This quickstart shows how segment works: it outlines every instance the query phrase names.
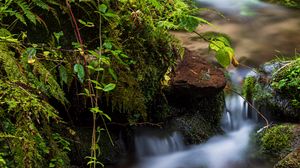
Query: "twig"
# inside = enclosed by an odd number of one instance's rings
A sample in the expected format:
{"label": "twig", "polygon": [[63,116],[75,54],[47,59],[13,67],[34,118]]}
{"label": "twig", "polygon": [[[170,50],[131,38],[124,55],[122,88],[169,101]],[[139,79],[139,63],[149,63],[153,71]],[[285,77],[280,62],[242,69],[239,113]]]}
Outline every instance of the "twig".
{"label": "twig", "polygon": [[234,93],[238,95],[242,98],[245,100],[243,101],[246,101],[259,115],[264,119],[266,123],[266,127],[269,127],[269,122],[267,118],[258,110],[251,104],[253,103],[251,103],[239,93],[236,91],[230,88],[227,88],[230,90]]}

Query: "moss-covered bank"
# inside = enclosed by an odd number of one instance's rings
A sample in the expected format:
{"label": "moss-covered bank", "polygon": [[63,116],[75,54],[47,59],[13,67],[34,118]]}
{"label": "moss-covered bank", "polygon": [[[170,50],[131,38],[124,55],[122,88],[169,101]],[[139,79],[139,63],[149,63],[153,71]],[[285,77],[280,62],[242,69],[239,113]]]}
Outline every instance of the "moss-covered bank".
{"label": "moss-covered bank", "polygon": [[298,0],[264,0],[264,1],[277,4],[291,8],[293,8],[300,9],[300,1]]}

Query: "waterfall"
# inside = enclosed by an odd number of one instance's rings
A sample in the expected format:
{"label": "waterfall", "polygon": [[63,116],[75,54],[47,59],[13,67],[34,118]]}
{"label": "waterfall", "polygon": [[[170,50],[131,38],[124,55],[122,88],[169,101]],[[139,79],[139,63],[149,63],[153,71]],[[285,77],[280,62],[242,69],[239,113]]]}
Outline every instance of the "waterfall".
{"label": "waterfall", "polygon": [[[222,119],[222,127],[227,134],[212,137],[206,142],[207,143],[189,146],[184,146],[182,136],[177,132],[164,134],[142,133],[135,137],[135,142],[136,154],[139,161],[133,168],[197,168],[201,167],[212,168],[225,168],[230,167],[233,165],[239,164],[244,161],[250,138],[250,134],[253,129],[252,119],[255,114],[252,111],[248,104],[239,94],[232,93],[227,95],[226,96],[225,101],[226,107]],[[241,81],[248,71],[240,70],[233,70],[228,72],[231,74],[233,85],[240,85]]]}
{"label": "waterfall", "polygon": [[161,136],[157,136],[159,135],[152,133],[153,134],[146,133],[148,134],[137,135],[135,138],[135,143],[136,155],[138,158],[148,156],[154,156],[166,154],[179,151],[184,149],[184,146],[182,137],[179,133],[175,132],[172,133],[168,135]]}

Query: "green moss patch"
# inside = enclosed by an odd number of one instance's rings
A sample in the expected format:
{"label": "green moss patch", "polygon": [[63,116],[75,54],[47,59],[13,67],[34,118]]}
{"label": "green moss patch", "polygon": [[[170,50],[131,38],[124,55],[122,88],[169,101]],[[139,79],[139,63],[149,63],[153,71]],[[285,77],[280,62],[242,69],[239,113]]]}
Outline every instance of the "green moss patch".
{"label": "green moss patch", "polygon": [[271,84],[274,89],[279,92],[286,97],[291,99],[291,104],[296,108],[300,108],[300,58],[299,58],[287,64],[278,71],[274,73],[273,78],[272,84]]}
{"label": "green moss patch", "polygon": [[264,0],[271,3],[273,3],[278,4],[286,7],[293,8],[300,8],[300,1],[298,0]]}
{"label": "green moss patch", "polygon": [[264,132],[263,133],[260,139],[260,142],[263,152],[266,153],[273,155],[280,156],[286,154],[291,151],[292,145],[292,141],[294,137],[293,132],[294,126],[289,124],[284,124],[286,125],[277,125],[272,127],[268,129]]}

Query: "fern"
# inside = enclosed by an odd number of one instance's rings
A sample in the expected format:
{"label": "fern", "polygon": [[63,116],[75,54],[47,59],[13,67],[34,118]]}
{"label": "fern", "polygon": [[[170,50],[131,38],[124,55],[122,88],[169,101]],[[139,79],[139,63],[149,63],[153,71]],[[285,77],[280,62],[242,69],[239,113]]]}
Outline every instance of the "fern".
{"label": "fern", "polygon": [[49,5],[41,0],[32,0],[33,3],[39,7],[43,9],[48,10],[50,9]]}
{"label": "fern", "polygon": [[[42,85],[43,89],[48,95],[52,96],[58,100],[63,104],[67,104],[67,100],[64,95],[65,95],[64,91],[61,88],[59,84],[56,80],[54,76],[52,75],[50,71],[48,71],[42,63],[38,61],[36,61],[33,66],[34,77],[32,78],[32,82],[36,82],[35,81]],[[37,77],[38,75],[38,79]]]}
{"label": "fern", "polygon": [[22,9],[22,11],[29,21],[30,21],[34,24],[36,24],[36,19],[37,21],[35,14],[32,13],[30,9],[30,7],[25,1],[21,0],[18,0],[14,2]]}

